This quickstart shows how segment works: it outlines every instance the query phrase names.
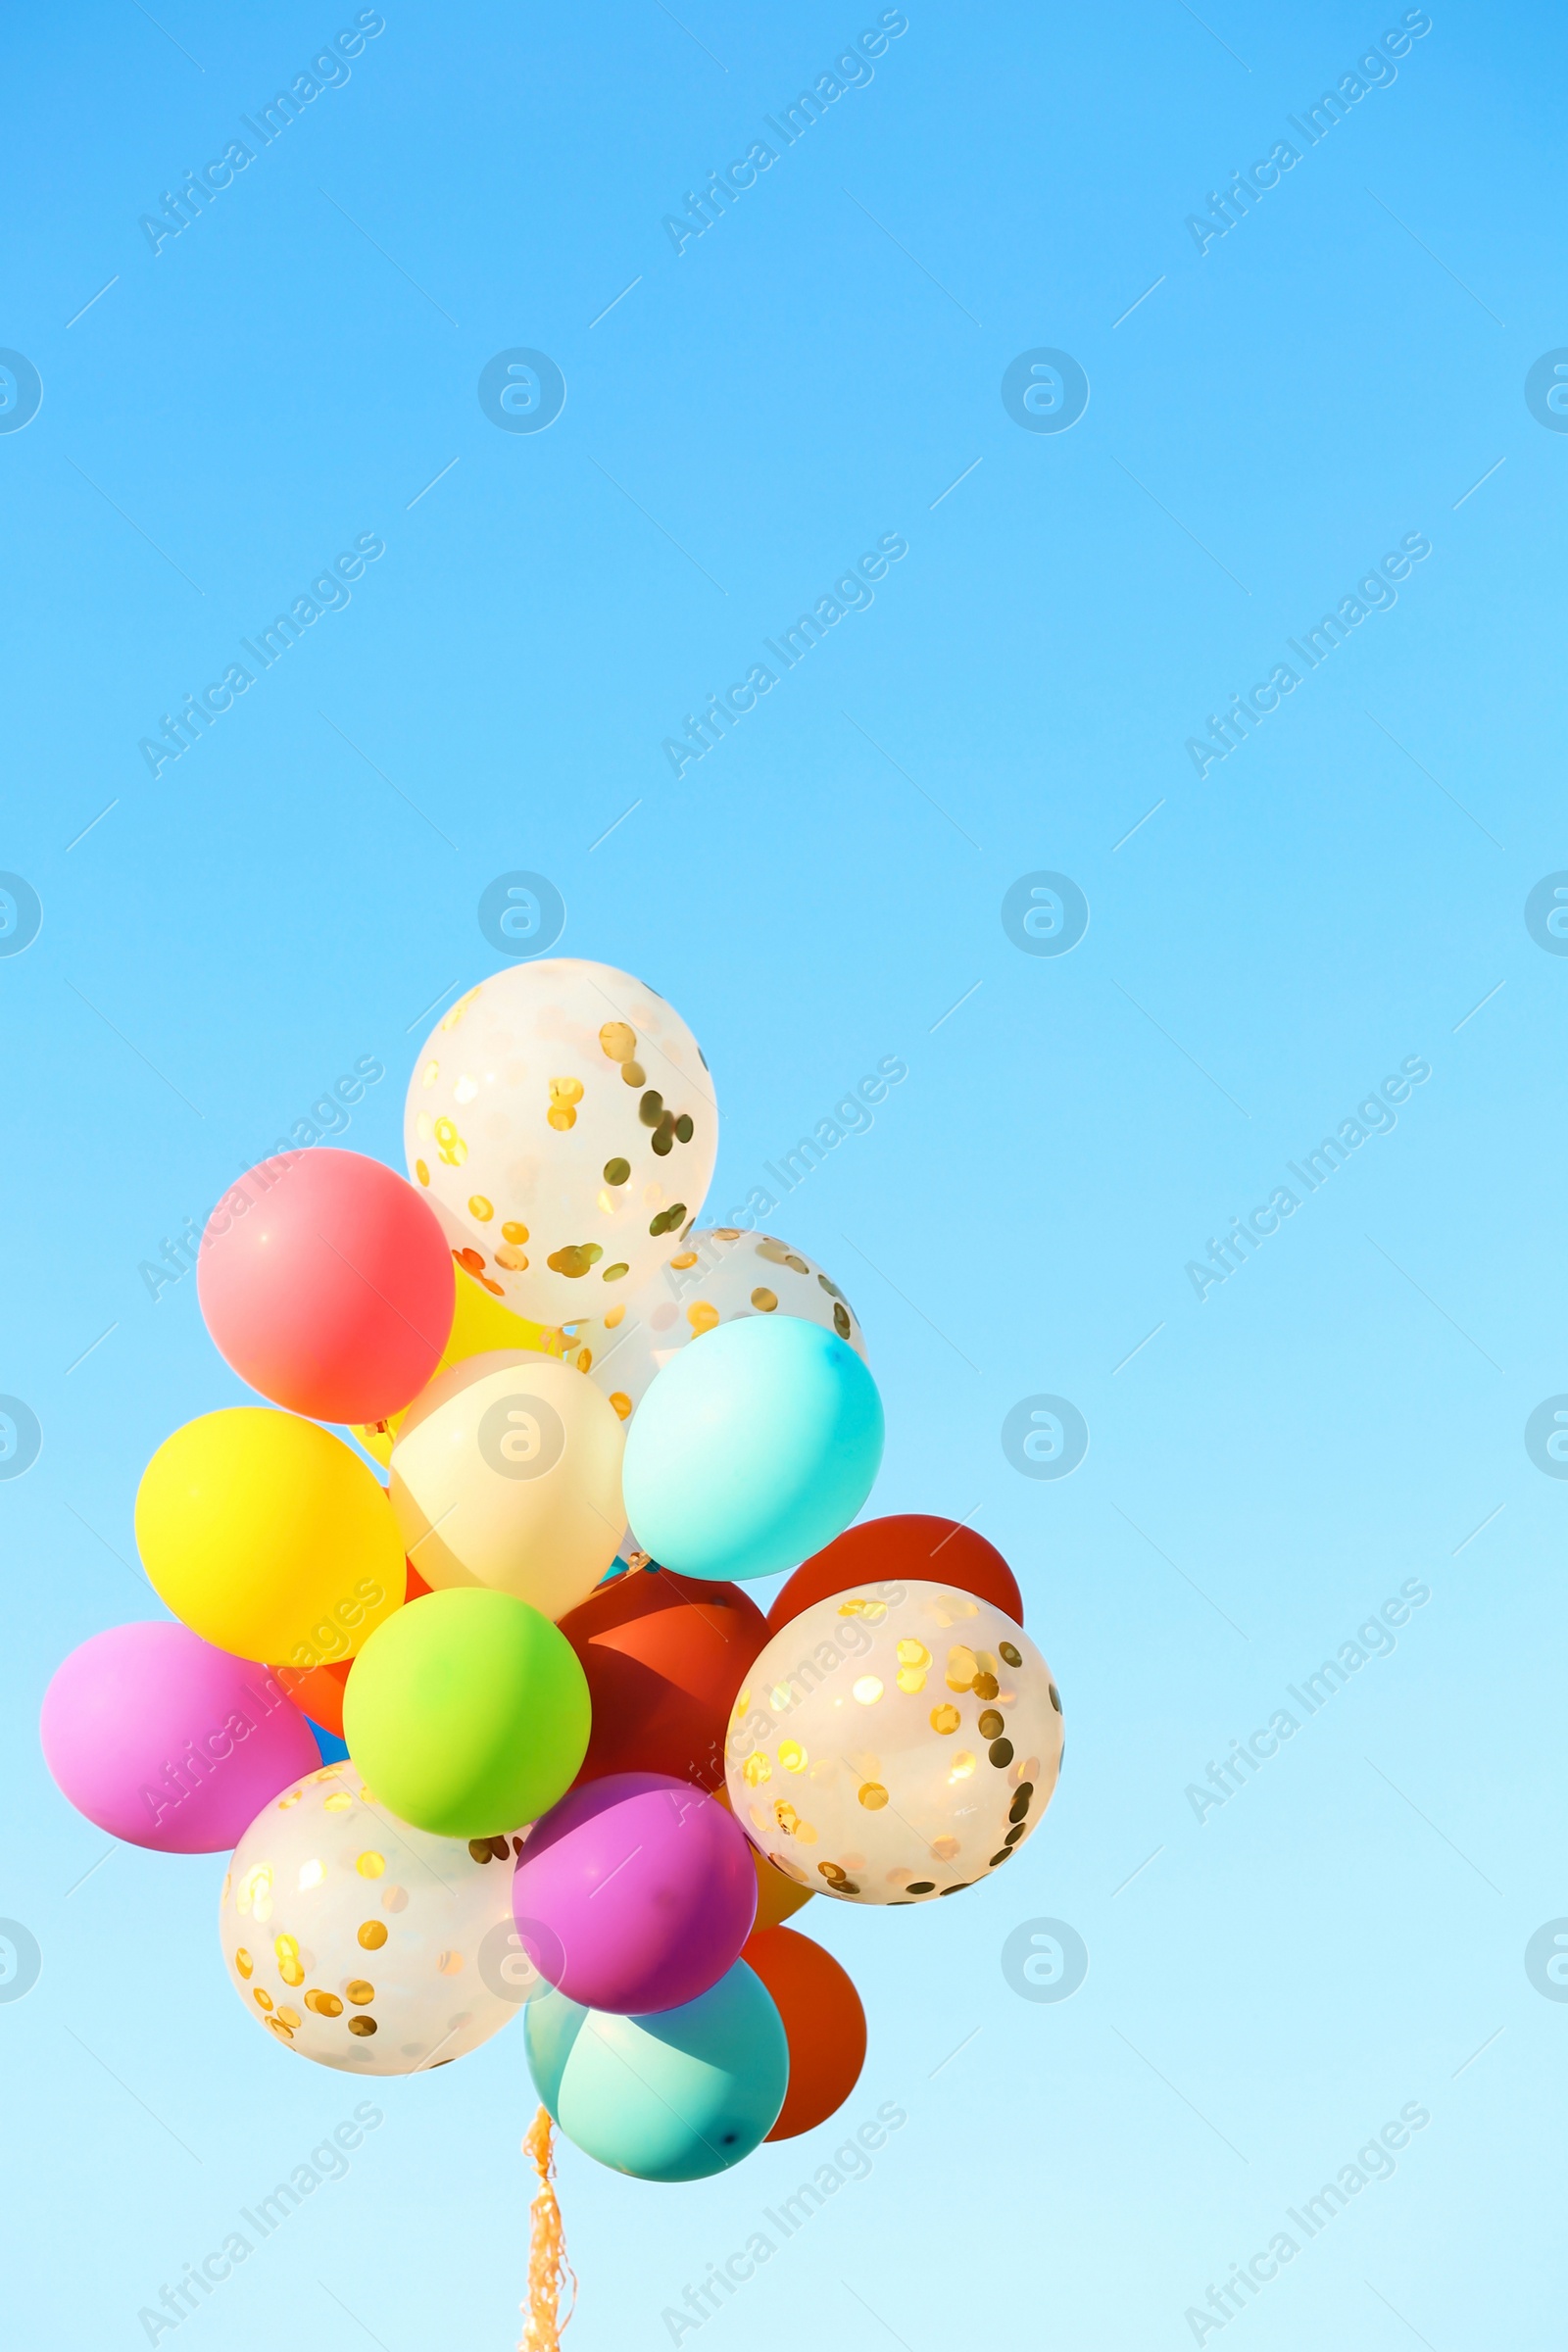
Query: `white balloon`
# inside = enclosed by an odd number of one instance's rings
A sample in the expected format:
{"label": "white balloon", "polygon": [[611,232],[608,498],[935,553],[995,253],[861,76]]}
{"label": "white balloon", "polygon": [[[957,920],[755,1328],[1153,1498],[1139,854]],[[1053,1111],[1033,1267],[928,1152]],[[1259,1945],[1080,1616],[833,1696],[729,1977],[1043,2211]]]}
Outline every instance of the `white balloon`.
{"label": "white balloon", "polygon": [[554,1357],[520,1349],[477,1354],[442,1371],[408,1408],[392,1450],[390,1495],[409,1557],[425,1582],[435,1589],[477,1585],[510,1592],[556,1621],[589,1595],[612,1562],[625,1526],[620,1478],[625,1433],[610,1404],[577,1371]]}
{"label": "white balloon", "polygon": [[683,1238],[649,1281],[602,1316],[564,1325],[565,1360],[588,1373],[624,1420],[629,1418],[660,1370],[690,1341],[721,1323],[757,1314],[780,1314],[805,1319],[839,1334],[865,1359],[863,1332],[845,1296],[815,1261],[792,1246],[766,1235],[723,1227],[695,1231]]}
{"label": "white balloon", "polygon": [[1038,1824],[1056,1785],[1063,1741],[1060,1702],[1047,1662],[1027,1635],[997,1607],[968,1593],[928,1581],[857,1587],[810,1606],[777,1633],[754,1663],[735,1705],[727,1746],[727,1786],[734,1815],[772,1863],[797,1884],[861,1903],[886,1905],[940,1898],[999,1870]]}
{"label": "white balloon", "polygon": [[516,1937],[510,1891],[518,1842],[505,1838],[459,1841],[431,1836],[395,1819],[374,1803],[351,1762],[341,1762],[305,1777],[264,1808],[233,1853],[220,1897],[220,1934],[231,1980],[248,2012],[277,2039],[314,2061],[348,2072],[375,2076],[406,2075],[462,2056],[498,2033],[543,1985]]}
{"label": "white balloon", "polygon": [[622,1283],[635,1287],[655,1271],[676,1235],[694,1222],[712,1174],[717,1145],[717,1112],[710,1079],[695,1039],[673,1008],[639,981],[608,965],[564,957],[518,963],[489,978],[459,1001],[432,1031],[410,1082],[404,1143],[410,1174],[435,1208],[464,1265],[517,1313],[554,1325],[612,1303]]}

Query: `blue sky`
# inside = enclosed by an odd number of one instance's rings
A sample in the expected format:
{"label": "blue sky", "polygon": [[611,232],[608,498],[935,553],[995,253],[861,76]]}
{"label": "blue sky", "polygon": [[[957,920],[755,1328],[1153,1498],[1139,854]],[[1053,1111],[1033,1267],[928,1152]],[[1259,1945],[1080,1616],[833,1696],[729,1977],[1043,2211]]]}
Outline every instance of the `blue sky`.
{"label": "blue sky", "polygon": [[[1389,74],[1355,64],[1419,9],[920,7],[792,143],[769,127],[884,12],[620,0],[592,14],[398,8],[270,144],[247,125],[364,12],[87,4],[70,43],[38,13],[6,30],[10,190],[1,343],[38,373],[42,405],[0,444],[11,563],[1,859],[42,907],[0,935],[10,1102],[1,1390],[37,1416],[38,1459],[0,1485],[6,1586],[0,1911],[37,1938],[38,1982],[0,2010],[9,2290],[27,2352],[147,2341],[136,2316],[351,2113],[365,2086],[292,2063],[241,2017],[214,1933],[221,1861],[113,1853],[49,1784],[34,1728],[49,1672],[90,1631],[153,1607],[133,1562],[137,1476],[171,1428],[242,1393],[204,1336],[191,1278],[150,1292],[140,1268],[357,1060],[381,1066],[342,1140],[399,1163],[403,1087],[435,1009],[500,962],[476,910],[498,875],[542,873],[565,904],[562,950],[628,967],[674,1002],[703,1043],[720,1097],[723,1210],[887,1056],[908,1073],[767,1221],[831,1271],[861,1318],[890,1431],[873,1507],[966,1514],[1009,1554],[1063,1694],[1069,1749],[1059,1795],[1014,1873],[900,1922],[816,1900],[800,1921],[853,1970],[871,2019],[867,2070],[842,2120],[704,2185],[651,2189],[563,2156],[579,2352],[671,2342],[665,2313],[883,2103],[908,2120],[700,2329],[704,2348],[948,2344],[982,2328],[1097,2352],[1244,2336],[1258,2351],[1556,2341],[1564,2009],[1526,1974],[1526,1943],[1568,1910],[1560,1854],[1563,1485],[1526,1452],[1528,1416],[1564,1390],[1561,1036],[1568,964],[1526,928],[1526,896],[1568,862],[1560,775],[1563,436],[1526,373],[1567,342],[1556,13],[1436,6]],[[221,2347],[509,2344],[525,2274],[527,2071],[514,2032],[446,2072],[388,2089],[353,2158],[177,2331]],[[1430,1594],[1221,1806],[1186,1795],[1410,1583]],[[1007,1413],[1038,1395],[1068,1399],[1090,1439],[1070,1477],[1021,1477],[1001,1443]],[[1071,878],[1090,919],[1068,954],[1023,954],[1002,921],[1006,892],[1041,871]],[[521,349],[554,364],[565,401],[545,430],[499,430],[477,388],[489,362]],[[1034,351],[1069,354],[1089,398],[1067,430],[1023,430],[1001,386]],[[1070,1999],[1025,1999],[1003,1973],[1009,1936],[1056,1920],[1090,1955]],[[790,668],[765,648],[890,538],[907,548]],[[1289,1173],[1410,1061],[1430,1069],[1313,1192]],[[244,647],[368,541],[382,548],[266,668]],[[1390,2125],[1409,2136],[1313,2235],[1287,2220]],[[253,157],[156,251],[141,219],[238,141]],[[1299,1201],[1220,1285],[1185,1270],[1282,1186]],[[759,663],[777,677],[699,760],[662,747]],[[1282,663],[1298,679],[1222,760],[1185,748]],[[138,748],[235,663],[254,675],[177,760]],[[1300,2250],[1212,2329],[1186,2316],[1283,2230]],[[775,155],[701,236],[663,223],[760,142]],[[1220,234],[1210,201],[1286,145],[1276,176]],[[1416,537],[1430,548],[1360,619],[1356,585]],[[1348,75],[1365,89],[1313,143],[1291,123]],[[1342,640],[1313,666],[1290,643],[1342,612]],[[4,426],[31,380],[6,358]]]}

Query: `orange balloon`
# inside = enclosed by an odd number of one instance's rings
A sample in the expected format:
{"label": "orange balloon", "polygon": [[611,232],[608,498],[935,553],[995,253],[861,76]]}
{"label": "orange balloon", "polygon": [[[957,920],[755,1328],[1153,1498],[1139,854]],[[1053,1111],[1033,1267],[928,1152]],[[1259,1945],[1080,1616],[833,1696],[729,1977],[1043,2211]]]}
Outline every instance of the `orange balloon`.
{"label": "orange balloon", "polygon": [[[777,1868],[754,1843],[751,1850],[758,1883],[758,1901],[753,1933],[779,1925],[810,1900],[815,1890],[809,1886],[798,1885]],[[718,1802],[733,1812],[726,1786],[722,1783],[713,1792]]]}
{"label": "orange balloon", "polygon": [[795,1571],[775,1598],[766,1616],[770,1637],[814,1603],[857,1587],[905,1580],[947,1584],[992,1603],[1020,1626],[1023,1622],[1023,1604],[1017,1582],[1002,1553],[983,1537],[950,1519],[924,1514],[899,1514],[853,1525]]}
{"label": "orange balloon", "polygon": [[859,2077],[866,2053],[866,2022],[860,1999],[848,1974],[825,1949],[792,1929],[776,1926],[755,1931],[740,1956],[757,1973],[778,2009],[789,2046],[789,2081],[784,2105],[767,2138],[776,2140],[799,2136],[828,2119],[847,2099]]}
{"label": "orange balloon", "polygon": [[343,1735],[343,1690],[353,1660],[320,1665],[304,1671],[282,1666],[273,1669],[279,1684],[293,1703],[315,1722],[341,1739]]}

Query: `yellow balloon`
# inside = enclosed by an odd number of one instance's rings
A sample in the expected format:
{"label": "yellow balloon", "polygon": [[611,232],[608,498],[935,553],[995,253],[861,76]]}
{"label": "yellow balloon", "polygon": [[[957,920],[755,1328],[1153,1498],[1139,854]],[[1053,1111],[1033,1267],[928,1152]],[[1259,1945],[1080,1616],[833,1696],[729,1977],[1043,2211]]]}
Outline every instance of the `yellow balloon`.
{"label": "yellow balloon", "polygon": [[480,1354],[438,1375],[408,1409],[392,1454],[391,1499],[412,1564],[432,1589],[478,1585],[511,1593],[555,1621],[588,1596],[613,1560],[625,1524],[620,1476],[625,1432],[608,1399],[574,1369],[543,1353],[507,1350]]}
{"label": "yellow balloon", "polygon": [[142,1478],[135,1511],[136,1541],[153,1586],[176,1616],[204,1639],[239,1656],[303,1669],[352,1656],[403,1599],[406,1582],[403,1545],[396,1516],[374,1475],[341,1441],[317,1424],[284,1411],[240,1406],[204,1415],[173,1433],[155,1453]]}
{"label": "yellow balloon", "polygon": [[[562,1334],[512,1312],[460,1264],[456,1262],[456,1306],[450,1335],[433,1379],[453,1365],[484,1352],[506,1349],[538,1351],[553,1355],[561,1353]],[[393,1447],[405,1417],[406,1408],[375,1424],[356,1427],[355,1434],[372,1456],[385,1466],[390,1464]]]}

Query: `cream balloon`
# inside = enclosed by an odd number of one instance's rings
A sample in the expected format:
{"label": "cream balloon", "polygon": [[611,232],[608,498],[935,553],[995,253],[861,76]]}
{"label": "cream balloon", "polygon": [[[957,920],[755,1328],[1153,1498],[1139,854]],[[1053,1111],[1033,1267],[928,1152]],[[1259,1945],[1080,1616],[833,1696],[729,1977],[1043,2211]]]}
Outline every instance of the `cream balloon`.
{"label": "cream balloon", "polygon": [[1001,1867],[1037,1825],[1056,1785],[1063,1742],[1060,1701],[1047,1662],[1020,1627],[986,1601],[937,1583],[911,1582],[855,1589],[812,1605],[781,1630],[756,1659],[734,1708],[727,1747],[727,1787],[735,1816],[773,1865],[797,1884],[861,1903],[889,1905],[930,1899],[959,1890]]}
{"label": "cream balloon", "polygon": [[835,1331],[865,1358],[862,1329],[843,1294],[812,1258],[770,1236],[724,1227],[690,1232],[638,1292],[601,1316],[563,1327],[564,1360],[589,1374],[624,1421],[630,1417],[657,1374],[679,1349],[719,1323],[757,1314],[790,1315]]}
{"label": "cream balloon", "polygon": [[351,1762],[342,1762],[308,1775],[268,1805],[242,1837],[221,1888],[219,1931],[230,1978],[248,2012],[277,2039],[315,2062],[366,2076],[407,2075],[462,2056],[498,2033],[543,1985],[515,1936],[510,1889],[519,1841],[500,1837],[464,1842],[428,1835],[391,1817],[368,1794]]}
{"label": "cream balloon", "polygon": [[408,1408],[390,1457],[392,1503],[412,1564],[432,1589],[478,1585],[509,1592],[556,1620],[587,1597],[613,1560],[626,1523],[619,1477],[625,1436],[613,1409],[592,1384],[555,1357],[522,1349],[476,1354],[439,1374]]}
{"label": "cream balloon", "polygon": [[694,1037],[671,1007],[639,981],[608,965],[561,957],[515,964],[481,983],[451,1007],[425,1044],[411,1083],[404,1117],[409,1173],[435,1206],[463,1265],[515,1312],[553,1326],[612,1302],[620,1283],[639,1284],[657,1269],[675,1236],[694,1222],[713,1171],[718,1120],[710,1079]]}

